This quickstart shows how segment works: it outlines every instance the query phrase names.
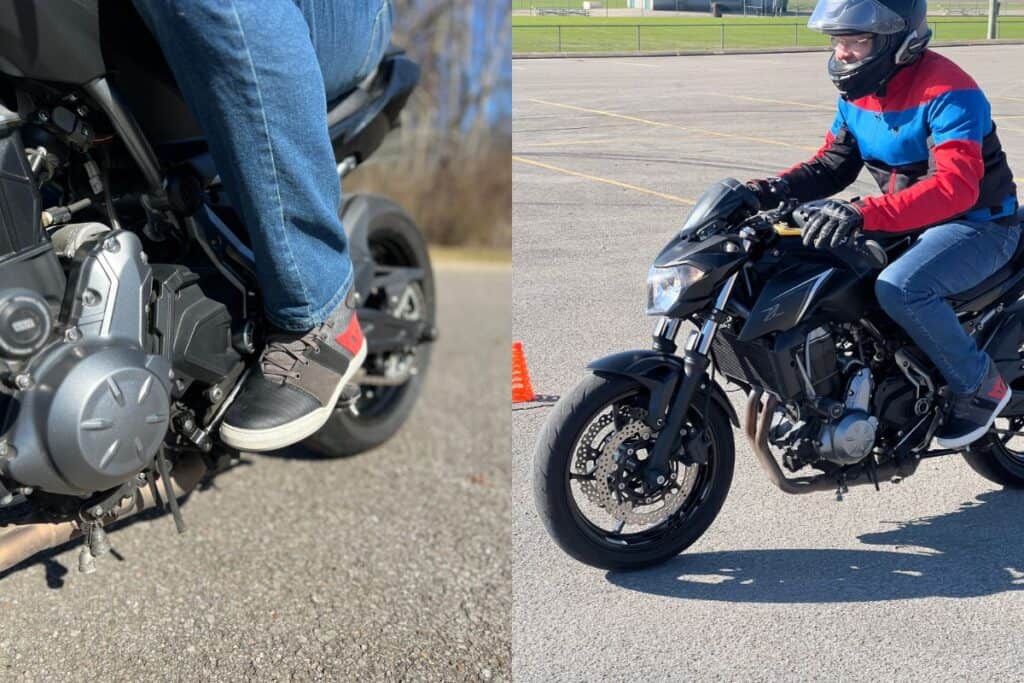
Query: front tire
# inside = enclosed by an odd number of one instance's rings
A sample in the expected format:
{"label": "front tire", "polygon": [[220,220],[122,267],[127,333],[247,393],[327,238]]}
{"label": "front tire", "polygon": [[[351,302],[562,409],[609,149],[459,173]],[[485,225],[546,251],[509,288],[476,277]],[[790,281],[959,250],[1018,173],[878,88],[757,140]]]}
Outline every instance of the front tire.
{"label": "front tire", "polygon": [[[533,486],[536,507],[548,533],[566,553],[583,563],[603,569],[622,570],[638,569],[660,563],[682,552],[704,533],[718,514],[730,488],[734,466],[734,444],[728,416],[715,402],[695,400],[686,423],[699,431],[707,446],[706,465],[673,463],[673,485],[681,480],[684,467],[687,483],[691,474],[694,478],[688,491],[679,495],[680,505],[662,521],[649,528],[626,533],[621,519],[614,530],[605,529],[586,513],[575,496],[573,481],[585,478],[572,469],[579,463],[581,449],[591,449],[598,454],[617,438],[616,433],[630,427],[622,426],[616,415],[622,412],[621,406],[646,406],[647,393],[641,384],[627,378],[590,376],[558,402],[543,429],[534,454]],[[594,469],[604,473],[596,464],[604,455],[597,455]],[[612,432],[602,437],[600,432],[610,427]],[[603,439],[596,447],[586,442]],[[620,506],[615,513],[623,514]]]}

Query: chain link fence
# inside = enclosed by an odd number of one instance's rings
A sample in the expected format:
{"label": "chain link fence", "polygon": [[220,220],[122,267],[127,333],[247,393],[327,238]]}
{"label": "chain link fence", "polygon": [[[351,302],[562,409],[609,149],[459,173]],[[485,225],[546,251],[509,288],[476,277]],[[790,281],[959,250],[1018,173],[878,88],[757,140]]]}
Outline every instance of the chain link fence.
{"label": "chain link fence", "polygon": [[[713,10],[712,4],[718,4],[721,11],[730,16],[807,16],[813,11],[817,0],[511,0],[512,14],[521,16],[576,15],[605,17],[636,16],[672,16],[702,14],[710,14]],[[936,17],[985,17],[988,12],[988,0],[953,0],[949,2],[933,2],[929,4],[929,15]],[[1024,15],[1024,0],[1000,0],[1000,15]]]}
{"label": "chain link fence", "polygon": [[[706,23],[702,24],[672,23],[644,24],[626,22],[594,24],[533,24],[512,26],[512,48],[514,53],[539,52],[642,52],[712,50],[828,46],[828,37],[808,29],[805,22],[781,23]],[[933,42],[986,39],[986,21],[952,21],[932,22]],[[1024,39],[1024,17],[1000,18],[996,37]]]}

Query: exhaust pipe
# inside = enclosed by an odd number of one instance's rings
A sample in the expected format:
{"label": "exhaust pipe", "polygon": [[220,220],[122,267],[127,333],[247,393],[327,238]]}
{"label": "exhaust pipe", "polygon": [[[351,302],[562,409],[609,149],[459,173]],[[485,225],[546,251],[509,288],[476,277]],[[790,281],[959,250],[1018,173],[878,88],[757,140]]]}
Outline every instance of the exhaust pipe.
{"label": "exhaust pipe", "polygon": [[[762,407],[761,400],[763,390],[754,387],[748,395],[745,413],[744,433],[751,445],[760,465],[770,481],[782,491],[789,494],[801,494],[819,491],[835,491],[840,483],[832,476],[825,474],[806,477],[786,477],[768,446],[768,433],[778,400],[770,394]],[[876,480],[890,479],[897,476],[904,478],[913,474],[917,467],[907,468],[891,463],[876,466]],[[847,486],[872,484],[876,481],[864,475],[857,478],[842,482]]]}
{"label": "exhaust pipe", "polygon": [[[78,520],[55,523],[32,523],[16,524],[5,530],[0,530],[0,573],[41,552],[60,545],[81,536],[83,532]],[[180,459],[170,474],[171,484],[176,499],[194,489],[207,469],[199,454],[190,454]],[[137,506],[135,498],[124,502],[113,510],[106,518],[107,523],[129,518],[139,512],[155,506],[156,502],[152,494],[152,487],[144,487],[139,490],[142,501],[141,507]]]}

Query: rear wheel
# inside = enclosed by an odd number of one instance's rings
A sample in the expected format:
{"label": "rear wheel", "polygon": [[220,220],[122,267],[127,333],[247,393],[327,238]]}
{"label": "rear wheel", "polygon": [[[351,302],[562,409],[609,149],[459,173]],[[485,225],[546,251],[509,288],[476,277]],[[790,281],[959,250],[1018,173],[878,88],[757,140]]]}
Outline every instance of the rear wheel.
{"label": "rear wheel", "polygon": [[998,417],[990,431],[964,452],[964,457],[969,466],[986,479],[1009,488],[1024,488],[1024,417]]}
{"label": "rear wheel", "polygon": [[369,294],[358,310],[358,314],[365,327],[368,349],[363,368],[353,381],[360,386],[361,394],[353,411],[346,407],[335,410],[327,424],[303,443],[315,453],[330,457],[354,455],[381,445],[399,430],[412,411],[429,368],[432,344],[421,340],[409,348],[381,350],[389,331],[386,323],[392,321],[401,325],[420,325],[427,330],[432,329],[436,321],[436,309],[434,279],[426,244],[417,226],[399,205],[375,196],[375,205],[379,207],[368,219],[367,241],[373,262],[373,282]]}
{"label": "rear wheel", "polygon": [[535,451],[533,487],[536,507],[549,534],[564,551],[582,563],[605,569],[636,569],[660,563],[682,552],[704,533],[720,511],[732,481],[735,448],[727,415],[715,402],[699,403],[692,406],[685,424],[692,445],[672,460],[670,477],[659,491],[645,492],[639,482],[643,465],[657,437],[645,423],[648,389],[628,378],[590,376],[559,401],[545,425]]}

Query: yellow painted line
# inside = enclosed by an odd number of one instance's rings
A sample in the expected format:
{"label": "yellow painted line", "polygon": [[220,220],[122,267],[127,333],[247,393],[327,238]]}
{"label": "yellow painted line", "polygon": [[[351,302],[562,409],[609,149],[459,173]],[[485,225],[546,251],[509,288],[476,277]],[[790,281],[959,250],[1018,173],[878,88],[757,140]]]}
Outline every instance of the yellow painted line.
{"label": "yellow painted line", "polygon": [[817,151],[818,147],[794,144],[772,139],[726,133],[699,128],[689,128],[690,131],[700,133],[711,136],[752,141],[770,145],[790,147],[800,149],[812,151]]}
{"label": "yellow painted line", "polygon": [[603,144],[625,142],[628,140],[624,138],[601,138],[603,139],[583,140],[573,140],[557,141],[542,143],[526,143],[526,146],[533,148],[540,148],[584,145]]}
{"label": "yellow painted line", "polygon": [[816,104],[805,103],[796,101],[754,97],[728,94],[715,92],[700,92],[695,94],[706,95],[731,99],[741,100],[745,101],[758,102],[800,107],[833,112],[836,110],[836,106],[828,106]]}
{"label": "yellow painted line", "polygon": [[778,146],[782,146],[813,151],[817,151],[818,147],[799,145],[771,139],[727,133],[700,128],[683,126],[611,112],[555,102],[530,97],[531,102],[577,111],[605,116],[658,127],[669,128],[691,133],[696,133],[714,137],[745,140]]}
{"label": "yellow painted line", "polygon": [[587,108],[544,100],[535,98],[531,98],[529,101],[537,103],[571,110],[601,115],[654,126],[674,128],[686,131],[687,128],[673,124],[663,123],[641,118],[600,110]]}
{"label": "yellow painted line", "polygon": [[514,154],[511,158],[515,161],[564,174],[639,192],[682,204],[695,205],[695,200],[664,193],[602,177],[586,174],[524,158]]}

